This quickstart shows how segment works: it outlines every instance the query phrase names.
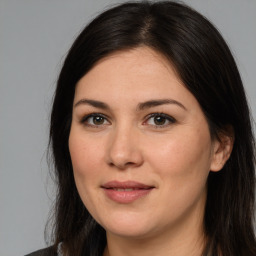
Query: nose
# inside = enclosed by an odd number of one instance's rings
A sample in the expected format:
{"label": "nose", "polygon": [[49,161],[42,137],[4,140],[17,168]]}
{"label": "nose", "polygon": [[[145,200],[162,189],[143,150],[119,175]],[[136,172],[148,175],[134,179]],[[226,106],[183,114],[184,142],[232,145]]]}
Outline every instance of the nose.
{"label": "nose", "polygon": [[143,159],[143,153],[140,147],[140,139],[139,132],[134,129],[126,127],[113,129],[108,145],[107,152],[107,161],[110,166],[114,166],[122,170],[129,168],[137,167],[142,165],[144,160]]}

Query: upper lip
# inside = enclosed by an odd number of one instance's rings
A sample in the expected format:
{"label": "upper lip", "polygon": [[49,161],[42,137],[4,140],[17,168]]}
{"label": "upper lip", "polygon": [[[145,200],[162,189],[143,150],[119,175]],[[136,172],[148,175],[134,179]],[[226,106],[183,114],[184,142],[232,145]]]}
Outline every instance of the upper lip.
{"label": "upper lip", "polygon": [[116,188],[125,189],[129,188],[140,189],[147,189],[154,188],[154,186],[144,184],[139,182],[133,181],[125,181],[123,182],[119,181],[110,181],[100,186],[103,188],[107,189]]}

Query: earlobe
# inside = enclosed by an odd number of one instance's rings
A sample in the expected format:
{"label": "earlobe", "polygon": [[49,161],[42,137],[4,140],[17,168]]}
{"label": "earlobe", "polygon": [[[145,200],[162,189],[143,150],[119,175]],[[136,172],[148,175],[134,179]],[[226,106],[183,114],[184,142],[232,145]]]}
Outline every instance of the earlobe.
{"label": "earlobe", "polygon": [[222,169],[229,158],[231,154],[233,148],[234,140],[234,136],[229,134],[229,135],[222,133],[223,134],[219,134],[218,138],[216,138],[214,143],[212,159],[211,166],[210,170],[214,172],[220,171]]}

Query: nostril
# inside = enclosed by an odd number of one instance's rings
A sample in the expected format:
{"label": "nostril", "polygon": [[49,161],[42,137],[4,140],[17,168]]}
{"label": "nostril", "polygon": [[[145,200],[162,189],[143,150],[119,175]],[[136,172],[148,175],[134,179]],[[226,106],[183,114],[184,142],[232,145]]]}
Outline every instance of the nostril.
{"label": "nostril", "polygon": [[128,166],[126,165],[135,165],[135,163],[131,162],[128,162],[124,165]]}
{"label": "nostril", "polygon": [[135,163],[130,161],[131,162],[122,162],[124,163],[118,162],[111,162],[108,164],[112,167],[117,167],[119,169],[123,170],[130,167],[134,167],[132,166],[136,167],[138,164]]}

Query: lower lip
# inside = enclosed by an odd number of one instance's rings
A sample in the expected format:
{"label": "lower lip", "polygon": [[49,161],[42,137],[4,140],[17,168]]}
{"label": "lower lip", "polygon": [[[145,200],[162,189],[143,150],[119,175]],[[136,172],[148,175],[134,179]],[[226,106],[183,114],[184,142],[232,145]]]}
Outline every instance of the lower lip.
{"label": "lower lip", "polygon": [[137,189],[130,191],[119,191],[112,189],[105,189],[104,187],[105,194],[112,200],[118,203],[128,204],[138,199],[147,195],[151,192],[153,188],[147,189]]}

